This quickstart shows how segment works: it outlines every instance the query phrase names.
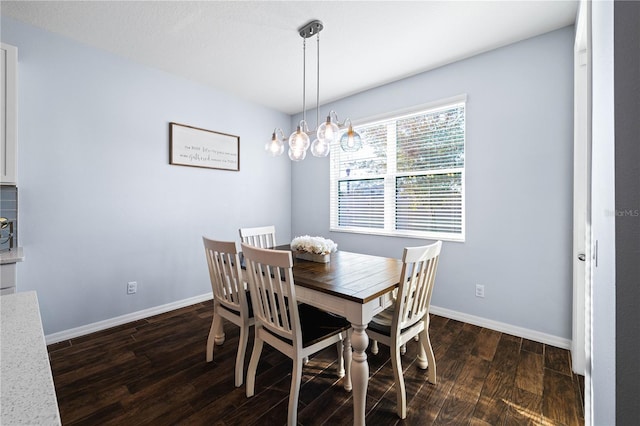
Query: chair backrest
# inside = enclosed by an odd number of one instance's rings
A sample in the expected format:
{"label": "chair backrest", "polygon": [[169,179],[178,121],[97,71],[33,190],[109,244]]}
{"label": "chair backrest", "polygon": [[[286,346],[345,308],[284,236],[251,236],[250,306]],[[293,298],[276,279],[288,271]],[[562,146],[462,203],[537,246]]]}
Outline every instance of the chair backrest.
{"label": "chair backrest", "polygon": [[399,331],[416,323],[428,314],[442,242],[438,241],[432,245],[405,248],[403,254],[403,265],[396,303],[396,307],[391,327]]}
{"label": "chair backrest", "polygon": [[276,246],[275,230],[275,226],[271,225],[267,226],[248,228],[240,228],[239,230],[241,242],[262,248],[272,248]]}
{"label": "chair backrest", "polygon": [[235,242],[217,241],[203,237],[203,240],[214,298],[222,305],[227,307],[244,315],[248,315],[248,306],[242,278],[242,272],[238,253]]}
{"label": "chair backrest", "polygon": [[290,251],[284,250],[263,249],[244,243],[240,243],[244,257],[249,280],[250,291],[256,323],[271,333],[291,341],[293,346],[301,347],[302,343],[299,315],[296,300],[292,268],[293,262]]}

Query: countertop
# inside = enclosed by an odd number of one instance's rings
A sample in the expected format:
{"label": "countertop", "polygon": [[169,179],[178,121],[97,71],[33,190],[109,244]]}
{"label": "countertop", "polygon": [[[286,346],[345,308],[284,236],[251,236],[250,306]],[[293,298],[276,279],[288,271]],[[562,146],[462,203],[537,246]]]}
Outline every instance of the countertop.
{"label": "countertop", "polygon": [[0,264],[16,263],[24,260],[23,247],[18,247],[7,251],[0,252]]}
{"label": "countertop", "polygon": [[0,341],[2,342],[0,352],[0,425],[61,425],[54,384],[44,337],[36,291],[30,291],[0,296]]}

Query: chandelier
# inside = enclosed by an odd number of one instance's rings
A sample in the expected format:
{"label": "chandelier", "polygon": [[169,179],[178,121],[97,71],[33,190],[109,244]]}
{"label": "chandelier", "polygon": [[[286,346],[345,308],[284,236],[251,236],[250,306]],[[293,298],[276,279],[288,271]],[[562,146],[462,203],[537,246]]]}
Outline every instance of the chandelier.
{"label": "chandelier", "polygon": [[306,39],[316,35],[317,44],[316,104],[316,123],[319,123],[319,97],[320,43],[319,34],[323,28],[323,23],[319,20],[312,20],[298,29],[299,34],[303,39],[303,118],[299,123],[295,131],[287,139],[280,128],[274,129],[271,139],[264,147],[270,156],[278,156],[284,153],[286,139],[289,146],[288,154],[291,160],[296,161],[304,160],[308,149],[311,148],[312,155],[319,157],[326,157],[329,153],[331,145],[334,141],[339,140],[341,149],[348,152],[359,150],[362,146],[362,137],[353,129],[350,118],[340,122],[335,111],[330,111],[325,122],[321,124],[314,130],[309,130],[306,119]]}

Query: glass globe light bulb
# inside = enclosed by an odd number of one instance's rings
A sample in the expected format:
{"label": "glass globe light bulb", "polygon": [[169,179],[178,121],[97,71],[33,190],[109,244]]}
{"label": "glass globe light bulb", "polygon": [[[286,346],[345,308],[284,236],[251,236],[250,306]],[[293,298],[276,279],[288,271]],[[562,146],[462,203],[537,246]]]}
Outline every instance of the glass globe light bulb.
{"label": "glass globe light bulb", "polygon": [[289,158],[293,161],[301,161],[305,159],[306,155],[306,150],[302,149],[294,149],[290,148],[288,151]]}
{"label": "glass globe light bulb", "polygon": [[281,138],[279,138],[275,132],[274,132],[270,141],[265,144],[265,149],[269,155],[275,157],[283,154],[284,150],[284,144]]}
{"label": "glass globe light bulb", "polygon": [[292,151],[296,151],[301,150],[305,151],[309,148],[310,142],[308,135],[304,132],[302,132],[300,126],[298,126],[296,132],[292,133],[289,139],[289,145]]}
{"label": "glass globe light bulb", "polygon": [[337,136],[339,132],[339,128],[336,124],[331,121],[331,117],[328,115],[326,122],[321,124],[318,128],[317,133],[318,140],[325,141],[328,143],[332,143]]}
{"label": "glass globe light bulb", "polygon": [[330,148],[330,142],[327,140],[315,139],[311,145],[311,152],[313,156],[320,157],[325,157],[329,154]]}
{"label": "glass globe light bulb", "polygon": [[353,130],[352,126],[350,125],[347,131],[341,136],[340,141],[340,145],[343,151],[347,152],[351,152],[358,151],[362,146],[362,138],[357,132]]}

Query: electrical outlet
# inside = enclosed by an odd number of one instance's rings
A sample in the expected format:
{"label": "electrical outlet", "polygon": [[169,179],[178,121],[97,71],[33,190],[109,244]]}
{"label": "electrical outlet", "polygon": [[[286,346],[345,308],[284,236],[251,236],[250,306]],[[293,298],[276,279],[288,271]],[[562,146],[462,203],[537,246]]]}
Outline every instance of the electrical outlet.
{"label": "electrical outlet", "polygon": [[477,297],[484,298],[485,296],[484,289],[484,285],[476,284],[475,291],[475,296]]}
{"label": "electrical outlet", "polygon": [[127,294],[135,294],[137,291],[137,282],[133,281],[127,283]]}

